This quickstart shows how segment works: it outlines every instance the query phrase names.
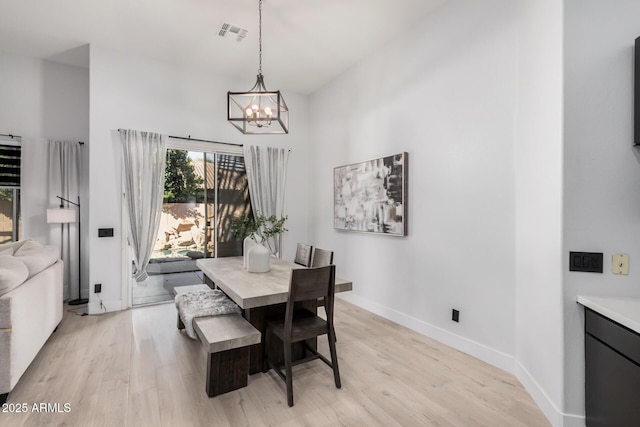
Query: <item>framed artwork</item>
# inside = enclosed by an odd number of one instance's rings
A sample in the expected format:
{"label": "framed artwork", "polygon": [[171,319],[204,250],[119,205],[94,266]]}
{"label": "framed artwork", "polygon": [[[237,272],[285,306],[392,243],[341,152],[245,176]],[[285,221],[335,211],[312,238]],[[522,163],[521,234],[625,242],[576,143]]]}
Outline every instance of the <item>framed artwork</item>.
{"label": "framed artwork", "polygon": [[408,153],[402,153],[334,168],[334,228],[340,230],[376,233],[397,236],[405,236],[407,232],[407,195]]}

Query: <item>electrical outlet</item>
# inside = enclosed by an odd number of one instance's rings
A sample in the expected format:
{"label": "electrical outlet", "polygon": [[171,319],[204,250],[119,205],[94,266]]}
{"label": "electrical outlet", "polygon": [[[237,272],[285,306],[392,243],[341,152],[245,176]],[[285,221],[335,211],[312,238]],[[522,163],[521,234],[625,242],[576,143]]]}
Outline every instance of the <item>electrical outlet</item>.
{"label": "electrical outlet", "polygon": [[98,294],[101,293],[101,286],[103,285],[99,284],[95,284],[94,287],[94,293]]}
{"label": "electrical outlet", "polygon": [[455,322],[459,322],[459,310],[453,309],[452,310],[452,320]]}

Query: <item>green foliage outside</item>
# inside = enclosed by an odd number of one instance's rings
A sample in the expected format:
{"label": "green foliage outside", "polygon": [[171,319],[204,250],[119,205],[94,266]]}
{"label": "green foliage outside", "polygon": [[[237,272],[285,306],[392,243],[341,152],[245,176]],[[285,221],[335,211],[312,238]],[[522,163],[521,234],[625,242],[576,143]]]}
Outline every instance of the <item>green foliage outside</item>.
{"label": "green foliage outside", "polygon": [[244,214],[240,216],[233,216],[231,220],[231,225],[230,230],[232,237],[242,239],[245,237],[249,236],[253,237],[256,230],[256,225],[254,217],[252,213],[250,214]]}
{"label": "green foliage outside", "polygon": [[203,182],[202,178],[196,176],[193,161],[187,157],[187,150],[167,149],[166,165],[165,170],[164,203],[179,203],[194,202],[199,203],[204,201],[204,195],[202,186]]}

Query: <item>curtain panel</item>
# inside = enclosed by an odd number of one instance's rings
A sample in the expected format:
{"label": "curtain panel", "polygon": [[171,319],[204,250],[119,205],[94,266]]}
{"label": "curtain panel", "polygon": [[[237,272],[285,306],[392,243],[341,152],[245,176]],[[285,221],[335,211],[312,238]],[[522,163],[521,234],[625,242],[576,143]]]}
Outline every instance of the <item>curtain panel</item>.
{"label": "curtain panel", "polygon": [[[289,150],[270,147],[248,146],[244,145],[244,156],[252,208],[256,215],[261,215],[267,217],[274,215],[279,218],[284,216],[284,211],[286,180],[286,174],[289,154]],[[282,235],[267,239],[266,244],[272,254],[281,257],[282,249]]]}
{"label": "curtain panel", "polygon": [[132,130],[120,130],[119,133],[122,144],[124,182],[125,192],[125,203],[129,219],[129,243],[132,249],[134,263],[136,268],[135,277],[136,282],[144,282],[147,277],[146,268],[149,262],[159,227],[164,193],[164,181],[166,154],[167,136],[155,133]]}
{"label": "curtain panel", "polygon": [[[68,141],[48,140],[48,206],[57,207],[62,202],[55,196],[59,196],[79,204],[81,149],[79,142]],[[76,299],[71,297],[71,293],[80,287],[71,284],[77,284],[80,279],[78,269],[69,266],[78,266],[80,262],[78,258],[79,250],[79,241],[78,237],[79,229],[79,223],[61,224],[61,231],[57,232],[53,226],[50,236],[50,243],[61,248],[61,257],[64,261],[64,281],[63,300]],[[64,202],[64,207],[74,209],[74,205]],[[63,233],[64,227],[68,227],[68,233]],[[78,299],[83,298],[79,294]]]}

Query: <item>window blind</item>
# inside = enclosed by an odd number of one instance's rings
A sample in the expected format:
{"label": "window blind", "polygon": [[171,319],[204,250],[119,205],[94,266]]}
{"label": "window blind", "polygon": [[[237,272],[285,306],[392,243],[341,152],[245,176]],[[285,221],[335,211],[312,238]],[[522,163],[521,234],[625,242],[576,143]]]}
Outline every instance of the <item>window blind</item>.
{"label": "window blind", "polygon": [[20,175],[21,171],[20,167],[21,159],[21,145],[12,145],[0,143],[0,187],[7,187],[20,188]]}

